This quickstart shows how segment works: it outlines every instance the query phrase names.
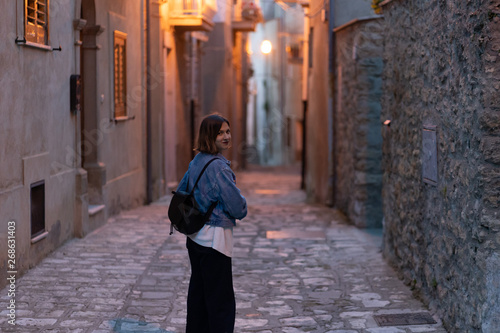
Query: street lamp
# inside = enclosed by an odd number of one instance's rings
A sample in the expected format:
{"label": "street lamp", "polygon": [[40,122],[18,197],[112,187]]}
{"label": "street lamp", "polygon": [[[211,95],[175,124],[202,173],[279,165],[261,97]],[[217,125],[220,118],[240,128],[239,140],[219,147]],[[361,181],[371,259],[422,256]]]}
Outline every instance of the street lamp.
{"label": "street lamp", "polygon": [[263,54],[268,54],[270,53],[272,49],[272,45],[270,41],[268,40],[264,40],[261,44],[260,49]]}

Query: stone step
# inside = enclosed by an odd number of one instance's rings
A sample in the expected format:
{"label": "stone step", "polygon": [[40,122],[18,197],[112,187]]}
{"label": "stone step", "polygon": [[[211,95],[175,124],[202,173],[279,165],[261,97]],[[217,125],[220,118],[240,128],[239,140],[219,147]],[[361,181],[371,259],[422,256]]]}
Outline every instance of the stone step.
{"label": "stone step", "polygon": [[104,205],[90,205],[89,203],[88,210],[89,218],[87,231],[90,232],[102,226],[106,223],[107,217],[106,210],[106,206]]}

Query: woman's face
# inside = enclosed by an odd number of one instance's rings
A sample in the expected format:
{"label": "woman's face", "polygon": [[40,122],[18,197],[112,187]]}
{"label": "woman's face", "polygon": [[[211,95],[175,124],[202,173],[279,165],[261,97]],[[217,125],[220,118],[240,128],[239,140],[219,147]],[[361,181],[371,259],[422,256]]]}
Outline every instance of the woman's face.
{"label": "woman's face", "polygon": [[229,125],[225,122],[224,122],[221,127],[216,138],[215,143],[217,149],[219,153],[229,148],[231,143],[231,135]]}

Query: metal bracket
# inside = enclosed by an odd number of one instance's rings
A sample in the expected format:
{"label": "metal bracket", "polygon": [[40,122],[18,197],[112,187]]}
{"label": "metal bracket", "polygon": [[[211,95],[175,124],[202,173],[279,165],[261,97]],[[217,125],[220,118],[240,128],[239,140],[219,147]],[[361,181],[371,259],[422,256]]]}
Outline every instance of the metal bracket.
{"label": "metal bracket", "polygon": [[131,120],[134,120],[136,116],[134,115],[132,116],[120,117],[116,118],[112,118],[111,117],[110,122],[114,122],[116,124],[120,122]]}
{"label": "metal bracket", "polygon": [[23,36],[23,39],[19,39],[19,37],[16,37],[15,42],[17,44],[26,44],[26,42],[27,42],[25,38]]}
{"label": "metal bracket", "polygon": [[16,37],[15,42],[18,45],[30,46],[31,47],[43,49],[51,51],[62,51],[62,48],[60,44],[58,48],[51,47],[53,46],[44,45],[36,43],[28,42],[24,36],[22,39],[19,39],[19,37]]}

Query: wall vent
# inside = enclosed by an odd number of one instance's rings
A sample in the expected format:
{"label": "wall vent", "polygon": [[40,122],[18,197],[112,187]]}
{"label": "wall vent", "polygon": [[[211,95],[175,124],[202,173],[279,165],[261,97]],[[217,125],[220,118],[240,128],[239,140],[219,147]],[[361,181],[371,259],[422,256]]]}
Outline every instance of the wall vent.
{"label": "wall vent", "polygon": [[35,238],[39,236],[45,232],[45,184],[43,180],[38,182],[31,184],[30,200],[31,200],[31,239]]}

